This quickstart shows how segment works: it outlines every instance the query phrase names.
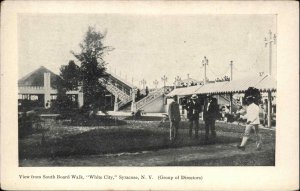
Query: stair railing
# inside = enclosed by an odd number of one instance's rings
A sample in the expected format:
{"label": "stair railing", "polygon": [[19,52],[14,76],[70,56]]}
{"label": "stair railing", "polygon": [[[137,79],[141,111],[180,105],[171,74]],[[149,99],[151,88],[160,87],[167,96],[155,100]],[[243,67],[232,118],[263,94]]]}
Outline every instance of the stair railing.
{"label": "stair railing", "polygon": [[136,103],[136,108],[138,109],[142,108],[142,107],[156,99],[158,97],[164,94],[164,88],[161,88],[157,90],[149,93],[147,96]]}

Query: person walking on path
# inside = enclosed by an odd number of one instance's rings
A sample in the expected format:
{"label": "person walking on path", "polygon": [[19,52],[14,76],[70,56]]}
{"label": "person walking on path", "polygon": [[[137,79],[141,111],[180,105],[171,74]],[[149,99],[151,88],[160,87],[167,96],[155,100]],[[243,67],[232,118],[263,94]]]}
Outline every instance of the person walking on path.
{"label": "person walking on path", "polygon": [[181,119],[180,117],[179,104],[177,102],[177,96],[175,96],[174,95],[173,100],[169,105],[168,110],[168,114],[170,122],[170,141],[174,141],[177,137],[178,135],[178,131],[179,123]]}
{"label": "person walking on path", "polygon": [[257,150],[260,150],[262,146],[262,137],[260,133],[259,132],[258,125],[260,124],[259,113],[259,107],[254,102],[254,98],[253,96],[249,96],[246,98],[247,104],[248,102],[247,113],[243,117],[247,119],[247,121],[243,138],[242,139],[241,144],[237,146],[239,148],[237,149],[245,150],[245,146],[249,138],[251,130],[253,129],[255,133],[256,137],[256,146]]}
{"label": "person walking on path", "polygon": [[199,114],[201,109],[199,103],[197,102],[198,96],[194,94],[191,98],[188,104],[187,105],[187,116],[189,120],[189,137],[192,138],[192,137],[193,125],[195,129],[195,136],[196,140],[198,138],[199,124]]}
{"label": "person walking on path", "polygon": [[203,118],[205,122],[205,142],[208,143],[209,139],[209,131],[211,131],[211,142],[214,143],[215,143],[216,139],[215,122],[218,115],[219,109],[216,98],[214,98],[211,96],[209,96],[207,101],[204,107]]}

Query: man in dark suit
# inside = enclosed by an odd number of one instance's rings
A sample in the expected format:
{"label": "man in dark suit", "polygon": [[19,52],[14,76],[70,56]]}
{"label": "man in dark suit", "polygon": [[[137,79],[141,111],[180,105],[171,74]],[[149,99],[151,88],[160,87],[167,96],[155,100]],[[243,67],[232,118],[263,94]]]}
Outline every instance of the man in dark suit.
{"label": "man in dark suit", "polygon": [[215,121],[218,115],[219,110],[216,98],[214,98],[211,96],[209,96],[207,101],[206,102],[204,107],[203,116],[205,123],[205,141],[208,142],[209,140],[209,129],[211,132],[211,139],[212,143],[214,143],[216,138],[215,123]]}
{"label": "man in dark suit", "polygon": [[192,131],[194,125],[195,127],[195,136],[196,140],[198,138],[199,124],[199,115],[201,108],[198,101],[198,96],[194,94],[191,98],[187,104],[187,116],[189,120],[190,124],[189,125],[189,137],[192,138]]}
{"label": "man in dark suit", "polygon": [[173,99],[174,99],[169,105],[168,110],[168,114],[170,122],[170,140],[173,141],[177,138],[178,134],[178,130],[180,119],[181,121],[180,115],[179,104],[177,102],[177,96],[174,96]]}

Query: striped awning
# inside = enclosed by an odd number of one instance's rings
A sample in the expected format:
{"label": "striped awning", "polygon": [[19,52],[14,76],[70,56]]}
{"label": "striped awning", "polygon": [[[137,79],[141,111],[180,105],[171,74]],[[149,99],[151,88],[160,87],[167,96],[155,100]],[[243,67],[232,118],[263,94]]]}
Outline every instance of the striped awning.
{"label": "striped awning", "polygon": [[195,94],[212,94],[219,93],[221,89],[229,83],[228,81],[224,81],[226,82],[221,82],[209,83],[204,85],[196,91],[195,90]]}
{"label": "striped awning", "polygon": [[275,79],[271,76],[268,76],[265,78],[256,85],[255,88],[256,88],[263,92],[272,91],[276,91],[277,89],[277,83]]}
{"label": "striped awning", "polygon": [[176,95],[180,96],[196,94],[216,94],[237,93],[242,93],[246,91],[249,87],[254,87],[258,89],[262,92],[273,91],[273,92],[277,90],[276,85],[277,84],[275,79],[271,76],[265,75],[267,76],[253,77],[249,77],[242,79],[235,80],[226,82],[221,82],[209,83],[204,85],[200,85],[183,88],[178,88],[169,93],[167,96],[172,96]]}
{"label": "striped awning", "polygon": [[243,79],[235,80],[231,81],[218,91],[215,93],[242,93],[246,91],[249,87],[254,87],[258,89],[262,92],[269,91],[276,91],[276,80],[274,80],[271,76],[267,75],[263,76],[256,77],[258,76],[252,77],[248,77]]}

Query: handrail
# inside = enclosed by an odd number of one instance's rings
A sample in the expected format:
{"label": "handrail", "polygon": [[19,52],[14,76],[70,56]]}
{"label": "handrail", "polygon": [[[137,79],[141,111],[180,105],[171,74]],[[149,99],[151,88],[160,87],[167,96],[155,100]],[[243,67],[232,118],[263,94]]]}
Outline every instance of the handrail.
{"label": "handrail", "polygon": [[136,108],[139,109],[141,108],[150,102],[154,100],[158,97],[164,94],[164,90],[165,89],[161,88],[157,90],[149,93],[148,96],[147,96],[136,103]]}
{"label": "handrail", "polygon": [[120,100],[124,101],[131,100],[131,96],[129,95],[128,95],[122,91],[118,88],[111,84],[107,84],[106,89],[114,95],[116,96],[117,95]]}
{"label": "handrail", "polygon": [[107,83],[109,84],[106,84],[106,89],[115,96],[116,96],[122,101],[118,102],[118,107],[120,107],[130,102],[131,100],[132,102],[132,96],[130,95],[128,95],[118,88],[112,84],[111,83]]}

